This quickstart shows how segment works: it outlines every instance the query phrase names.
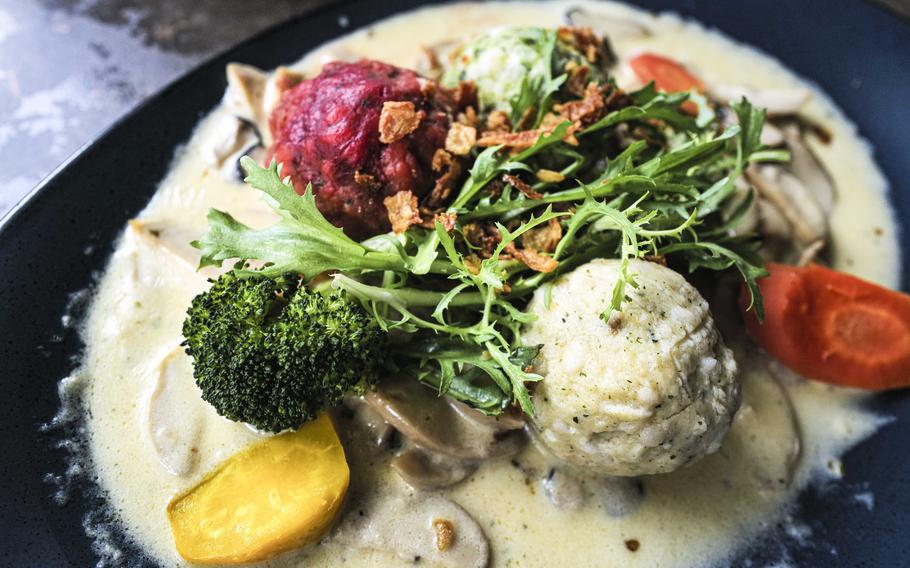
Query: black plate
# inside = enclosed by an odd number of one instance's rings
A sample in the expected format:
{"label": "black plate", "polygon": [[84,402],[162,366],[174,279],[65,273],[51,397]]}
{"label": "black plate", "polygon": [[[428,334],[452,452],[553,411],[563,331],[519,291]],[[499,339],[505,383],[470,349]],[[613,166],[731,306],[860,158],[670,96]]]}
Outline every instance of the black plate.
{"label": "black plate", "polygon": [[[125,221],[142,209],[165,173],[176,147],[187,140],[198,119],[217,104],[224,90],[224,64],[233,60],[268,68],[295,60],[312,48],[343,33],[338,17],[345,14],[352,28],[364,26],[384,16],[420,5],[419,1],[378,2],[365,0],[328,8],[280,26],[211,61],[164,90],[59,169],[0,225],[0,376],[2,380],[0,426],[0,561],[4,566],[92,566],[97,562],[81,524],[86,511],[98,510],[98,502],[77,492],[63,508],[50,500],[55,487],[43,480],[48,472],[63,472],[62,451],[52,448],[52,438],[39,429],[57,410],[56,382],[74,368],[81,346],[75,334],[60,327],[70,293],[88,287],[102,268]],[[679,11],[762,49],[820,85],[858,125],[862,135],[874,144],[878,161],[892,184],[893,201],[902,222],[910,218],[910,158],[907,142],[910,125],[910,27],[884,11],[859,1],[783,0],[727,2],[700,0],[641,0],[634,3],[650,9]],[[799,517],[812,528],[811,544],[784,551],[795,564],[807,566],[910,566],[910,462],[904,458],[909,445],[910,397],[900,393],[877,397],[874,409],[899,418],[845,457],[846,477],[834,487],[810,488],[800,499]],[[778,559],[788,538],[777,538],[774,531],[747,553],[750,558]],[[845,496],[858,489],[875,493],[875,505],[872,511]],[[154,566],[128,550],[136,564]],[[902,251],[905,266],[908,260],[909,246]],[[901,287],[908,289],[905,271]]]}

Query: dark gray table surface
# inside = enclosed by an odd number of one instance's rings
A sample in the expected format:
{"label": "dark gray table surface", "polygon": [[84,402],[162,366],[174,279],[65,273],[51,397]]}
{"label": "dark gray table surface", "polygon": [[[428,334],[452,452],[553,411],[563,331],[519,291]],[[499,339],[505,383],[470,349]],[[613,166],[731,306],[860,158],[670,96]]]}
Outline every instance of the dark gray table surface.
{"label": "dark gray table surface", "polygon": [[273,24],[323,4],[322,0],[0,0],[0,218],[43,178],[79,148],[93,140],[111,124],[151,94],[208,57]]}

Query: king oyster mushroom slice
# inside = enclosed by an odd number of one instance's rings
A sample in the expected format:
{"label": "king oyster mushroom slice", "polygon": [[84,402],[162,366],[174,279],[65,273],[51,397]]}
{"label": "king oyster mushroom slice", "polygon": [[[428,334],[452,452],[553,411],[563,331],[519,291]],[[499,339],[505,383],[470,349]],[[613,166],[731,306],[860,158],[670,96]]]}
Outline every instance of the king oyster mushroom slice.
{"label": "king oyster mushroom slice", "polygon": [[545,494],[552,505],[561,510],[580,510],[585,503],[587,499],[583,486],[577,477],[567,472],[562,467],[552,467],[542,481]]}
{"label": "king oyster mushroom slice", "polygon": [[353,418],[355,423],[368,433],[371,447],[375,452],[384,449],[388,444],[394,429],[372,406],[366,403],[363,396],[349,396],[344,401],[344,405],[353,412]]}
{"label": "king oyster mushroom slice", "polygon": [[565,12],[564,19],[567,25],[591,28],[594,32],[605,37],[638,38],[650,36],[652,32],[644,23],[628,17],[604,14],[595,14],[581,7],[571,7]]}
{"label": "king oyster mushroom slice", "polygon": [[774,147],[782,145],[785,141],[784,133],[780,129],[770,122],[766,121],[763,126],[760,136],[760,143],[765,146],[770,147]]}
{"label": "king oyster mushroom slice", "polygon": [[520,448],[524,440],[521,430],[499,428],[470,413],[481,414],[471,409],[455,409],[444,397],[440,397],[435,391],[414,380],[402,380],[385,384],[366,394],[364,398],[383,418],[411,442],[427,451],[458,459],[477,460],[495,457],[514,455]]}
{"label": "king oyster mushroom slice", "polygon": [[230,63],[226,70],[228,85],[224,99],[224,104],[228,111],[238,119],[253,126],[258,134],[261,144],[267,147],[271,145],[272,139],[268,121],[271,114],[285,92],[303,80],[303,75],[287,68],[279,67],[270,74],[252,66],[235,63]]}
{"label": "king oyster mushroom slice", "polygon": [[578,510],[592,500],[600,504],[609,516],[618,518],[634,512],[644,500],[644,490],[640,481],[634,478],[606,476],[594,476],[572,470],[563,466],[553,466],[542,481],[546,496],[556,508],[566,510]]}
{"label": "king oyster mushroom slice", "polygon": [[134,277],[136,281],[151,286],[157,286],[162,275],[160,266],[179,267],[176,271],[168,271],[168,277],[179,277],[181,283],[194,293],[199,293],[205,288],[207,279],[217,277],[222,271],[215,267],[207,267],[197,270],[200,252],[189,244],[199,233],[173,219],[140,218],[129,220],[125,238],[135,244],[134,255]]}
{"label": "king oyster mushroom slice", "polygon": [[451,398],[446,397],[446,401],[461,418],[475,424],[479,427],[488,428],[499,433],[503,433],[515,430],[521,430],[526,424],[524,417],[518,409],[511,407],[500,414],[495,416],[486,415],[480,412],[464,403]]}
{"label": "king oyster mushroom slice", "polygon": [[586,485],[594,496],[598,498],[606,513],[611,517],[618,518],[631,514],[640,506],[644,499],[644,487],[639,479],[626,477],[601,476],[589,480]]}
{"label": "king oyster mushroom slice", "polygon": [[167,353],[153,370],[154,379],[147,395],[145,420],[149,439],[161,466],[172,475],[182,477],[192,474],[198,464],[198,454],[195,447],[203,433],[204,423],[202,411],[196,402],[199,398],[197,386],[193,380],[191,360],[179,347]]}
{"label": "king oyster mushroom slice", "polygon": [[229,115],[222,116],[218,125],[218,131],[212,136],[210,145],[206,148],[208,155],[208,161],[216,167],[223,178],[237,182],[242,182],[245,176],[239,163],[240,158],[248,155],[258,162],[262,162],[265,157],[265,149],[261,144],[259,135],[249,124]]}
{"label": "king oyster mushroom slice", "polygon": [[477,462],[456,459],[434,453],[428,453],[415,446],[409,446],[392,459],[391,466],[410,487],[419,490],[433,490],[451,486],[463,480],[472,474],[477,468]]}
{"label": "king oyster mushroom slice", "polygon": [[807,245],[801,252],[796,263],[799,266],[805,266],[815,261],[820,255],[826,244],[824,240],[820,239]]}
{"label": "king oyster mushroom slice", "polygon": [[833,210],[837,197],[834,183],[826,169],[808,145],[799,126],[792,122],[783,126],[781,130],[791,155],[789,166],[790,171],[810,190],[826,215],[830,215]]}
{"label": "king oyster mushroom slice", "polygon": [[[776,147],[782,145],[785,141],[783,133],[777,126],[767,120],[764,122],[760,137],[760,141],[762,145],[770,147]],[[731,126],[738,123],[738,118],[730,106],[724,106],[729,102],[737,102],[735,101],[727,101],[717,100],[721,103],[717,108],[717,116],[720,123],[724,126]]]}
{"label": "king oyster mushroom slice", "polygon": [[[731,427],[731,432],[721,452],[740,460],[747,460],[751,467],[751,482],[757,491],[781,491],[787,488],[793,480],[802,455],[802,433],[796,412],[788,392],[775,369],[774,364],[767,355],[743,348],[735,342],[732,346],[745,371],[741,377],[743,401]],[[779,444],[769,444],[755,443],[750,433],[768,428],[777,428],[781,431],[773,436],[783,442]]]}
{"label": "king oyster mushroom slice", "polygon": [[746,171],[746,176],[762,197],[774,205],[792,226],[794,235],[801,245],[806,245],[820,239],[825,239],[828,231],[827,219],[828,215],[813,192],[791,173],[778,165],[768,165],[760,166],[752,165]]}
{"label": "king oyster mushroom slice", "polygon": [[783,241],[791,241],[793,238],[793,227],[780,210],[772,203],[765,199],[759,199],[756,203],[756,207],[760,223],[759,231],[765,238]]}
{"label": "king oyster mushroom slice", "polygon": [[364,515],[347,515],[334,536],[335,541],[357,548],[389,552],[405,560],[413,561],[418,558],[432,565],[462,568],[483,568],[488,565],[490,553],[487,539],[480,525],[460,506],[452,501],[438,495],[430,494],[410,496],[380,491],[373,493],[357,506]]}
{"label": "king oyster mushroom slice", "polygon": [[[736,210],[740,207],[753,191],[749,183],[741,177],[734,178],[735,191],[733,197],[726,202],[723,206],[723,212],[724,219],[730,219]],[[750,233],[758,229],[760,222],[760,215],[758,209],[758,200],[753,196],[751,205],[747,209],[736,225],[731,228],[731,233],[735,235]]]}

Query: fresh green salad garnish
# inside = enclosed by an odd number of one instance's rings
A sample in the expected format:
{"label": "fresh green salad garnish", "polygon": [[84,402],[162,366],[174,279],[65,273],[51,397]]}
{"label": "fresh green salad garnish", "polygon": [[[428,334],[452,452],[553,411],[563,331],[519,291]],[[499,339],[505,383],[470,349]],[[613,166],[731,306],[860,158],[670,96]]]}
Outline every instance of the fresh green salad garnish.
{"label": "fresh green salad garnish", "polygon": [[[225,212],[211,210],[209,232],[193,244],[203,252],[201,266],[218,265],[232,258],[242,262],[233,272],[242,278],[273,278],[300,273],[308,282],[329,272],[332,287],[359,301],[376,325],[392,335],[387,364],[487,413],[495,414],[516,402],[526,414],[535,413],[527,385],[541,379],[531,364],[537,350],[523,345],[520,332],[531,316],[522,311],[532,292],[595,257],[618,257],[627,262],[603,317],[622,307],[627,287],[636,287],[635,275],[628,270],[628,259],[651,257],[693,270],[737,268],[751,291],[756,312],[763,312],[755,280],[764,274],[756,237],[731,232],[751,202],[752,194],[736,190],[734,182],[751,160],[780,158],[764,150],[758,140],[765,114],[744,100],[734,107],[740,124],[721,127],[702,99],[698,118],[680,111],[680,105],[691,97],[688,93],[662,94],[649,86],[630,94],[631,102],[567,137],[571,124],[567,121],[540,135],[531,147],[515,152],[498,145],[475,154],[469,176],[444,212],[438,214],[432,228],[414,225],[401,234],[386,234],[357,243],[326,221],[317,209],[311,189],[300,197],[274,162],[265,169],[248,157],[242,161],[250,185],[263,193],[282,220],[263,230],[250,229]],[[265,263],[261,268],[249,268],[251,259]]]}
{"label": "fresh green salad garnish", "polygon": [[[758,318],[764,312],[756,279],[765,275],[757,235],[736,230],[755,199],[748,185],[736,182],[751,162],[787,160],[786,151],[764,149],[759,140],[766,114],[746,101],[718,109],[697,92],[663,93],[650,84],[630,94],[622,91],[608,78],[609,46],[588,30],[495,30],[475,38],[453,56],[446,81],[474,80],[479,116],[459,116],[458,132],[472,131],[462,164],[465,180],[442,198],[421,203],[407,190],[385,200],[394,232],[356,242],[321,215],[311,186],[300,196],[278,163],[262,167],[249,157],[240,160],[248,182],[280,216],[280,221],[266,229],[252,229],[222,210],[209,212],[210,230],[192,245],[202,251],[201,266],[222,266],[225,261],[236,261],[233,270],[210,291],[196,299],[185,324],[199,380],[200,359],[208,375],[225,375],[218,385],[246,379],[227,340],[215,347],[206,344],[212,329],[238,328],[237,349],[261,350],[273,335],[283,342],[272,351],[300,346],[325,355],[330,365],[287,370],[268,353],[261,353],[278,377],[303,376],[310,393],[294,407],[288,400],[280,411],[291,418],[266,425],[273,429],[309,419],[318,408],[338,404],[341,392],[357,392],[376,378],[375,358],[389,373],[410,376],[491,416],[513,405],[534,416],[529,386],[542,378],[533,367],[540,346],[525,345],[521,331],[534,317],[524,311],[532,293],[594,258],[620,258],[622,274],[600,316],[605,321],[624,305],[629,289],[638,287],[629,260],[644,258],[682,270],[738,271],[749,289]],[[296,335],[274,327],[301,298],[315,306],[320,295],[331,295],[332,316],[320,321],[305,319]],[[274,297],[258,297],[261,323],[247,329],[225,305],[247,306],[265,286]],[[353,321],[382,335],[356,335]],[[341,391],[330,385],[332,372],[338,372]],[[202,308],[220,303],[222,311],[212,314]],[[346,355],[334,356],[333,340]]]}

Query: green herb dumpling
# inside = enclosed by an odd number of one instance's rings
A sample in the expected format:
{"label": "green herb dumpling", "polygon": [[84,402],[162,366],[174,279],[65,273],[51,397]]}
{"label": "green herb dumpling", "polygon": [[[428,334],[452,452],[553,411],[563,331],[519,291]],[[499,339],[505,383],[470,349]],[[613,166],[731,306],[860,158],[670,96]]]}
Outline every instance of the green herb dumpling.
{"label": "green herb dumpling", "polygon": [[638,287],[627,287],[622,309],[605,318],[601,316],[610,303],[614,284],[620,276],[621,260],[594,260],[555,281],[548,305],[545,286],[537,291],[528,309],[538,318],[528,326],[523,339],[526,344],[544,344],[534,368],[544,376],[532,395],[537,412],[532,424],[539,440],[557,457],[570,464],[606,475],[634,476],[669,472],[718,450],[741,401],[735,361],[716,328],[705,299],[680,274],[659,264],[632,260],[630,268]]}
{"label": "green herb dumpling", "polygon": [[605,83],[608,79],[606,68],[608,60],[608,49],[603,39],[585,29],[565,28],[559,30],[533,27],[497,27],[477,36],[453,51],[451,64],[443,78],[444,85],[454,86],[460,81],[472,81],[476,85],[481,113],[499,109],[511,114],[524,88],[537,101],[547,95],[564,91],[574,83],[583,87],[588,82]]}

